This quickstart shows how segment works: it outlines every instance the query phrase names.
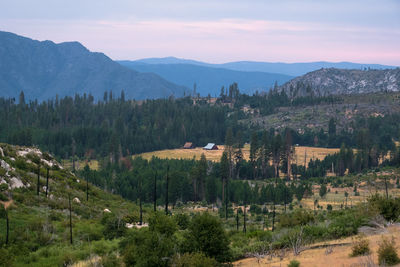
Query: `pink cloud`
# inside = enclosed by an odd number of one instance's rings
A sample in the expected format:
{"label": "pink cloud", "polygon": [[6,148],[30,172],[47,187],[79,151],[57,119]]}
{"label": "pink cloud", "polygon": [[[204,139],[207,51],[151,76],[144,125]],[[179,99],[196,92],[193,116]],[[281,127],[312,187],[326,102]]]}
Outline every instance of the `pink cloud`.
{"label": "pink cloud", "polygon": [[56,21],[33,20],[25,21],[18,20],[11,23],[0,19],[0,28],[40,40],[48,39],[58,42],[76,40],[81,42],[91,50],[103,52],[114,59],[134,59],[148,57],[154,57],[173,56],[196,59],[216,63],[240,60],[273,61],[289,62],[308,61],[351,61],[367,63],[378,63],[400,65],[400,53],[398,47],[400,40],[400,29],[385,29],[366,27],[348,27],[336,24],[321,24],[305,22],[272,21],[264,20],[229,19],[198,21],[160,20],[137,20],[115,21],[108,20]]}

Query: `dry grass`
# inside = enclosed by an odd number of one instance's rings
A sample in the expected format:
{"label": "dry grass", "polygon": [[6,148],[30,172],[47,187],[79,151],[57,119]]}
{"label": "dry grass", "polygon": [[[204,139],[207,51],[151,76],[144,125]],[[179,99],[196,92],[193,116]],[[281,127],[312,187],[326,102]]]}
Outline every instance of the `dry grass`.
{"label": "dry grass", "polygon": [[295,149],[294,163],[297,163],[297,165],[304,165],[305,161],[307,164],[312,158],[312,160],[316,160],[317,159],[322,160],[328,155],[334,154],[339,152],[340,149],[336,148],[326,148],[312,147],[300,146],[296,146]]}
{"label": "dry grass", "polygon": [[[332,241],[323,243],[315,244],[310,248],[304,251],[299,255],[294,257],[292,253],[286,253],[286,256],[281,260],[275,256],[271,259],[268,257],[261,259],[259,263],[257,258],[249,258],[234,262],[234,266],[240,267],[261,266],[269,267],[276,266],[287,266],[291,260],[295,259],[300,262],[300,266],[319,266],[324,267],[328,265],[331,266],[350,266],[354,267],[369,266],[373,265],[366,265],[366,262],[374,262],[376,265],[378,261],[377,256],[378,244],[382,236],[394,236],[398,245],[400,241],[400,226],[396,225],[393,225],[387,228],[387,233],[368,236],[366,238],[370,243],[370,248],[372,253],[370,256],[350,257],[352,242],[352,237]],[[332,253],[326,253],[326,247],[327,245],[332,247]],[[397,253],[400,253],[400,247],[397,245]]]}
{"label": "dry grass", "polygon": [[[206,155],[207,160],[214,161],[214,162],[219,161],[225,148],[223,145],[217,145],[219,149],[217,150],[205,150],[200,147],[193,149],[182,149],[184,148],[177,149],[173,149],[163,150],[143,153],[132,156],[134,157],[142,156],[145,159],[150,160],[154,156],[163,159],[193,159],[199,160],[202,154]],[[250,145],[245,145],[242,150],[244,158],[247,160],[249,159],[250,149]]]}
{"label": "dry grass", "polygon": [[[221,157],[224,150],[224,145],[218,145],[219,150],[203,150],[202,148],[188,149],[173,149],[150,152],[134,155],[133,157],[141,156],[142,158],[150,160],[154,156],[163,159],[194,159],[199,160],[202,154],[204,154],[208,160],[216,162],[220,160]],[[307,164],[312,158],[313,160],[318,159],[323,160],[327,155],[337,153],[340,149],[328,148],[309,147],[301,146],[296,146],[295,149],[295,155],[294,160],[298,165],[303,165],[306,159]],[[242,150],[244,159],[249,160],[250,149],[250,145],[246,144]]]}

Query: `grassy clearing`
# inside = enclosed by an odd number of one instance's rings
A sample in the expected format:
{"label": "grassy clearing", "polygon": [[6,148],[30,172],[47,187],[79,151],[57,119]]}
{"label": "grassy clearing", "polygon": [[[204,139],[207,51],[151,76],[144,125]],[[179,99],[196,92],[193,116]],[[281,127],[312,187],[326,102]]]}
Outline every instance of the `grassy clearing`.
{"label": "grassy clearing", "polygon": [[[150,160],[154,156],[163,159],[193,159],[199,160],[202,154],[204,154],[208,160],[215,162],[220,160],[221,157],[224,150],[224,146],[218,144],[219,150],[203,150],[202,148],[188,149],[172,149],[149,152],[144,153],[135,155],[132,157],[136,157],[140,156],[146,159]],[[332,154],[339,152],[339,149],[333,148],[305,147],[307,146],[295,146],[295,155],[294,160],[297,164],[301,165],[305,162],[309,163],[308,162],[312,159],[314,160],[318,159],[323,160],[327,155]],[[242,150],[243,154],[245,160],[249,160],[250,150],[250,144],[245,144]]]}

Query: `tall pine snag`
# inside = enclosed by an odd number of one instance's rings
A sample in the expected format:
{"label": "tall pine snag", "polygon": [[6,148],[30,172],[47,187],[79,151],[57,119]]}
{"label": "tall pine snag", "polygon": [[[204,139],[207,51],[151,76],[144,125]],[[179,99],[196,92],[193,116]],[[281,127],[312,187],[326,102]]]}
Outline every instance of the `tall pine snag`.
{"label": "tall pine snag", "polygon": [[72,227],[72,210],[71,199],[71,195],[69,192],[68,196],[69,208],[69,220],[70,236],[70,244],[74,243],[73,242]]}
{"label": "tall pine snag", "polygon": [[[220,173],[222,181],[222,202],[224,205],[226,210],[227,204],[227,182],[229,175],[229,167],[228,156],[226,151],[224,151],[221,158],[220,165]],[[227,219],[227,209],[225,212],[225,216]]]}
{"label": "tall pine snag", "polygon": [[245,234],[247,230],[246,223],[246,206],[247,206],[245,201],[244,206],[244,210],[243,225],[243,231]]}
{"label": "tall pine snag", "polygon": [[157,171],[154,176],[154,183],[153,194],[153,198],[154,212],[156,211],[157,203]]}
{"label": "tall pine snag", "polygon": [[6,239],[5,243],[7,247],[9,240],[9,221],[8,212],[5,206],[3,206],[0,202],[0,215],[1,217],[5,217],[6,221]]}
{"label": "tall pine snag", "polygon": [[46,183],[46,199],[48,195],[49,180],[49,167],[47,167]]}
{"label": "tall pine snag", "polygon": [[236,212],[236,228],[238,232],[239,230],[239,217],[238,210],[240,209],[237,209]]}
{"label": "tall pine snag", "polygon": [[40,185],[40,160],[39,158],[37,165],[38,165],[37,174],[37,194],[39,197]]}
{"label": "tall pine snag", "polygon": [[167,216],[168,214],[168,192],[169,176],[169,165],[167,166],[166,181],[166,189],[165,204],[165,212]]}
{"label": "tall pine snag", "polygon": [[139,225],[142,225],[143,218],[142,215],[143,210],[142,209],[142,180],[140,176],[139,178],[138,184],[139,186],[139,204],[140,214],[139,221]]}
{"label": "tall pine snag", "polygon": [[86,199],[88,202],[89,198],[89,191],[88,178],[88,174],[86,177]]}

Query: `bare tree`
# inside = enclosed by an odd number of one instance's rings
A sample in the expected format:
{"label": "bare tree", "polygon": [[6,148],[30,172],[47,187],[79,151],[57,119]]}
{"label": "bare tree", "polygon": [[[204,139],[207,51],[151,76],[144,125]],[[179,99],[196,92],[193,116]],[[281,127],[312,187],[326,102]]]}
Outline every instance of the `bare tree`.
{"label": "bare tree", "polygon": [[305,238],[303,227],[302,227],[298,229],[294,229],[290,231],[289,230],[288,237],[289,244],[293,252],[293,255],[296,256],[300,254],[301,252],[305,250],[306,241]]}

